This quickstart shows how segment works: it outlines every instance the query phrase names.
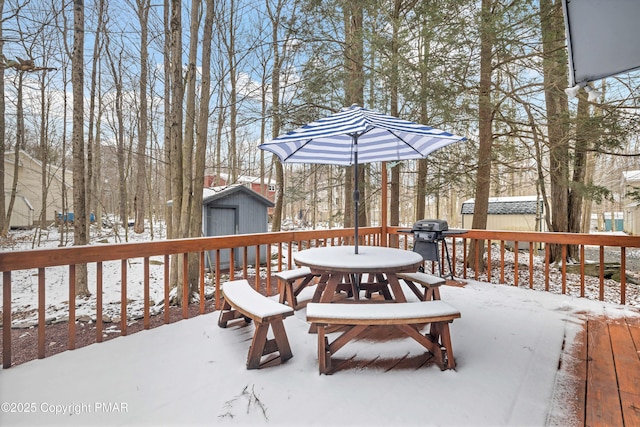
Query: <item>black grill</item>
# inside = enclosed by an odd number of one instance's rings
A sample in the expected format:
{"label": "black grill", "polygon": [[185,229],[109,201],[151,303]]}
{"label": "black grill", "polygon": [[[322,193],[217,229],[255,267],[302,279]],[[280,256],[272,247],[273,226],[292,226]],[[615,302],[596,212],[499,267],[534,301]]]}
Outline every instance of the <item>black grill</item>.
{"label": "black grill", "polygon": [[[453,277],[453,272],[448,250],[445,240],[446,236],[457,234],[463,234],[466,230],[449,230],[447,221],[438,219],[424,219],[416,222],[411,230],[405,232],[411,232],[414,236],[414,242],[413,251],[421,254],[425,261],[432,261],[438,263],[439,272],[441,277]],[[448,264],[450,275],[444,276],[444,269],[440,259],[440,251],[439,244],[442,244]]]}
{"label": "black grill", "polygon": [[439,263],[438,242],[444,239],[444,232],[448,230],[448,224],[445,220],[426,219],[415,222],[411,231],[414,235],[414,252],[420,253],[426,261],[435,261]]}
{"label": "black grill", "polygon": [[414,234],[414,241],[420,241],[433,242],[444,239],[444,234],[448,229],[448,223],[444,220],[425,219],[416,222],[411,230]]}

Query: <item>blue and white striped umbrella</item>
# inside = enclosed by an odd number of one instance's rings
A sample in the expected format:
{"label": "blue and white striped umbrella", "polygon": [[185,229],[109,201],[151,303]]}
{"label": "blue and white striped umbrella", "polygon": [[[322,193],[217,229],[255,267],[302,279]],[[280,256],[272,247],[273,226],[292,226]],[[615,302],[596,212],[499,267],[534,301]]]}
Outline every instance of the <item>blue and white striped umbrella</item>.
{"label": "blue and white striped umbrella", "polygon": [[354,105],[339,112],[318,120],[260,145],[259,148],[273,153],[279,157],[283,163],[308,163],[341,165],[345,166],[382,161],[393,161],[423,158],[436,150],[453,143],[461,141],[466,138],[434,128],[382,114]]}
{"label": "blue and white striped umbrella", "polygon": [[376,112],[355,105],[318,120],[260,145],[259,148],[271,152],[279,157],[283,163],[302,163],[327,164],[347,166],[354,165],[355,185],[354,195],[355,209],[355,253],[358,254],[358,210],[359,198],[357,165],[365,163],[417,159],[424,158],[436,150],[453,143],[465,140],[466,138],[437,129]]}

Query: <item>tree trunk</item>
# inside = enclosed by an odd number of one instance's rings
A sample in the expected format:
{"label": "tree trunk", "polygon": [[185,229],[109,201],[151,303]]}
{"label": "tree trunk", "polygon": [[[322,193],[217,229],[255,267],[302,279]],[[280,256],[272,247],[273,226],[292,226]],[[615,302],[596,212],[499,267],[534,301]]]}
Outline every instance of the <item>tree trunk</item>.
{"label": "tree trunk", "polygon": [[[355,104],[363,107],[364,101],[364,79],[363,14],[363,5],[359,2],[355,0],[349,0],[345,6],[344,13],[345,37],[344,60],[346,73],[345,92],[347,106]],[[354,174],[353,166],[346,169],[350,177],[346,177],[345,184],[345,202],[344,223],[346,228],[352,226],[351,218],[354,214],[359,215],[360,211],[356,212],[353,203],[355,198],[360,196],[351,193],[355,190],[355,183],[354,178],[360,180],[364,171],[363,167],[356,178]],[[366,215],[365,218],[364,224],[366,224]],[[359,219],[364,217],[359,216]]]}
{"label": "tree trunk", "polygon": [[[173,104],[172,98],[174,89],[173,86],[173,72],[171,59],[173,54],[172,48],[171,17],[171,11],[170,0],[164,0],[163,4],[164,40],[164,46],[163,65],[165,80],[163,87],[164,93],[164,141],[165,185],[167,200],[173,200],[173,168],[171,163],[173,142],[172,137],[172,123],[173,117],[171,108]],[[165,203],[165,215],[167,231],[167,238],[174,238],[173,223],[173,212],[172,205]]]}
{"label": "tree trunk", "polygon": [[148,15],[150,7],[150,0],[137,0],[137,10],[140,26],[140,80],[139,84],[140,96],[140,107],[138,140],[136,150],[136,186],[134,200],[134,209],[135,217],[134,232],[139,234],[144,232],[145,210],[146,176],[146,158],[145,156],[147,144],[148,130],[148,116],[147,95],[148,73]]}
{"label": "tree trunk", "polygon": [[[491,0],[482,0],[480,47],[480,75],[479,98],[479,142],[474,209],[472,225],[472,229],[486,229],[489,197],[490,193],[490,180],[493,142],[492,125],[491,83],[492,79],[492,51],[495,37],[491,14],[492,4]],[[478,267],[480,271],[485,271],[484,253],[485,249],[483,241],[472,240],[469,249],[467,267],[474,269]]]}
{"label": "tree trunk", "polygon": [[[84,46],[84,0],[74,0],[74,29],[72,63],[73,118],[72,138],[73,142],[73,189],[74,211],[74,245],[85,245],[89,243],[88,237],[86,207],[85,158],[84,135],[84,64],[83,60]],[[90,295],[88,285],[86,264],[77,265],[75,289],[77,298]],[[69,300],[69,304],[75,303]]]}
{"label": "tree trunk", "polygon": [[93,211],[96,215],[98,227],[101,227],[101,216],[98,207],[101,195],[98,191],[101,186],[99,182],[102,176],[100,167],[101,165],[99,141],[99,128],[94,133],[94,123],[97,128],[95,116],[96,93],[99,78],[98,73],[99,61],[102,51],[102,43],[101,36],[104,24],[104,17],[106,13],[104,0],[100,0],[98,4],[98,22],[94,39],[90,88],[89,122],[87,135],[88,159],[87,169],[88,169],[87,183],[90,190],[88,194],[87,203],[90,212]]}
{"label": "tree trunk", "polygon": [[49,190],[49,151],[47,141],[47,131],[48,127],[47,122],[47,108],[46,85],[46,71],[43,71],[40,77],[40,138],[39,145],[40,149],[41,171],[41,196],[42,206],[39,219],[39,228],[46,227],[47,219],[47,198]]}
{"label": "tree trunk", "polygon": [[115,136],[116,142],[116,151],[118,178],[119,212],[120,221],[125,232],[125,236],[128,236],[127,188],[126,178],[125,155],[125,127],[123,109],[123,96],[122,50],[118,53],[117,64],[113,56],[115,54],[109,46],[109,40],[107,37],[107,53],[116,91],[115,98],[115,104],[117,123],[117,127]]}
{"label": "tree trunk", "polygon": [[[575,150],[573,162],[573,175],[568,197],[568,231],[574,233],[579,233],[581,230],[582,208],[584,197],[584,185],[587,163],[587,150],[589,147],[588,136],[589,106],[584,94],[579,95],[576,121],[577,121],[575,144]],[[569,245],[567,256],[572,259],[577,260],[579,259],[578,245]]]}
{"label": "tree trunk", "polygon": [[[545,96],[548,126],[549,161],[551,196],[551,231],[558,232],[568,232],[568,183],[569,179],[568,120],[568,103],[564,88],[568,86],[567,75],[566,56],[564,46],[564,30],[561,0],[540,0],[541,25],[543,42],[543,65]],[[561,249],[559,245],[551,245],[551,261],[560,261]]]}
{"label": "tree trunk", "polygon": [[[6,145],[5,141],[6,133],[5,128],[6,124],[5,115],[5,102],[4,67],[0,67],[0,188],[5,188],[5,157]],[[6,217],[5,204],[5,198],[4,194],[0,198],[0,236],[6,237],[8,229]],[[4,45],[3,30],[3,20],[0,18],[0,57],[4,57],[3,52]],[[0,16],[3,16],[5,0],[0,0]]]}
{"label": "tree trunk", "polygon": [[[269,7],[269,2],[266,2],[267,10],[271,23],[272,29],[271,52],[273,56],[273,66],[271,75],[272,131],[272,138],[279,136],[282,122],[280,100],[280,80],[283,62],[283,58],[279,46],[279,31],[281,15],[279,6],[275,11]],[[284,173],[283,166],[279,158],[275,155],[272,156],[275,167],[276,189],[275,200],[275,204],[272,218],[271,231],[276,232],[281,230],[282,219],[284,203]]]}
{"label": "tree trunk", "polygon": [[[173,238],[184,238],[182,227],[181,216],[183,202],[183,149],[183,99],[184,91],[182,69],[182,33],[181,0],[171,0],[170,37],[170,59],[172,87],[170,117],[170,136],[171,158],[169,163],[171,171],[172,215],[171,222]],[[182,262],[178,262],[182,258],[179,254],[172,256],[171,281],[173,287],[177,287],[182,281]]]}

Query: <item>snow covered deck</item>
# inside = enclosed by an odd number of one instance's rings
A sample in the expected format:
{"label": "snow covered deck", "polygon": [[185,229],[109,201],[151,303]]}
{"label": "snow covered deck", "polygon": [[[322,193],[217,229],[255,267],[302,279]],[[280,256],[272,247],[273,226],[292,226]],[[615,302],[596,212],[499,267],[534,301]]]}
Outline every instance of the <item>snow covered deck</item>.
{"label": "snow covered deck", "polygon": [[[451,330],[457,364],[456,370],[443,372],[423,356],[423,349],[410,339],[400,339],[379,334],[370,338],[386,342],[356,341],[335,356],[345,360],[345,369],[330,377],[317,375],[316,337],[309,334],[303,308],[285,322],[294,357],[283,365],[258,371],[245,369],[244,358],[254,325],[218,328],[215,312],[22,364],[0,371],[0,396],[17,410],[0,412],[1,425],[189,425],[422,425],[426,423],[442,425],[621,425],[637,425],[638,421],[640,346],[640,313],[631,307],[524,289],[469,281],[465,287],[443,286],[441,298],[460,310],[463,315]],[[319,402],[333,411],[319,413]]]}

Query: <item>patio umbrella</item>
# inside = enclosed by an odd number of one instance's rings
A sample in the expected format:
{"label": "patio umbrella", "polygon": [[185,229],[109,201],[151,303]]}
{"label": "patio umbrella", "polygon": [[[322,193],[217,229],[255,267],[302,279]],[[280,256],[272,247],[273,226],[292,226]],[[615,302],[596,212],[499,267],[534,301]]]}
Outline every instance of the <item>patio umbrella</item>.
{"label": "patio umbrella", "polygon": [[336,113],[308,124],[298,129],[261,144],[259,148],[271,152],[279,157],[283,163],[298,163],[329,164],[347,166],[354,165],[355,181],[354,187],[355,219],[355,253],[358,254],[358,207],[359,203],[358,176],[358,164],[382,161],[396,161],[423,158],[438,149],[466,138],[437,129],[373,111],[354,105]]}

